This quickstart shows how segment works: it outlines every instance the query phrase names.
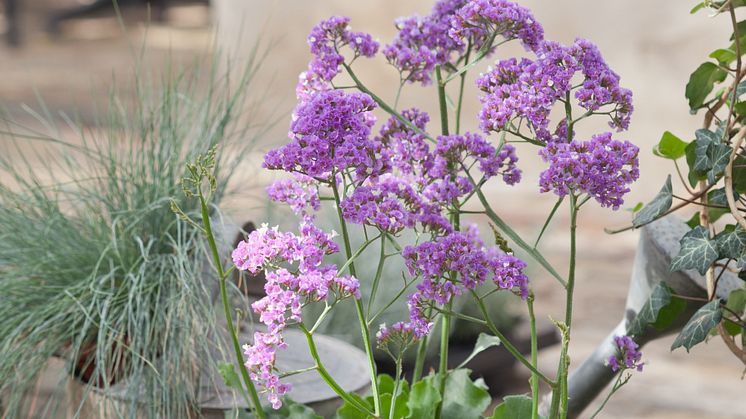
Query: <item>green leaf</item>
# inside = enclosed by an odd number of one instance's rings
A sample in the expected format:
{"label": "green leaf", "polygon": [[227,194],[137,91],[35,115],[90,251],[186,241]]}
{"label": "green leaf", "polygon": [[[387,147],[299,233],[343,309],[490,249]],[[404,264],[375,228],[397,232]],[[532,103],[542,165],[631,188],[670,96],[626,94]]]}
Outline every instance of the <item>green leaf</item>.
{"label": "green leaf", "polygon": [[710,330],[716,326],[722,320],[722,312],[720,306],[720,299],[715,299],[699,309],[686,324],[671,346],[672,351],[679,347],[683,346],[688,352],[692,347],[705,340]]}
{"label": "green leaf", "polygon": [[684,156],[686,147],[688,144],[673,134],[669,131],[665,131],[663,134],[661,139],[654,150],[654,154],[664,158],[675,160]]}
{"label": "green leaf", "polygon": [[[718,188],[720,189],[715,189],[708,192],[708,202],[712,205],[724,206],[727,207],[728,205],[726,193],[724,188]],[[734,197],[737,201],[739,197],[738,193],[734,193]]]}
{"label": "green leaf", "polygon": [[645,205],[641,202],[638,202],[634,207],[626,209],[628,211],[629,211],[634,214],[635,213],[639,212],[643,207]]}
{"label": "green leaf", "polygon": [[[336,419],[367,419],[367,415],[356,408],[356,407],[346,402],[336,411]],[[358,402],[367,407],[372,411],[373,409],[372,405],[366,400],[357,394],[353,393],[348,393],[349,396],[354,399]]]}
{"label": "green leaf", "polygon": [[701,226],[697,226],[683,236],[680,242],[681,246],[679,254],[672,260],[670,268],[671,272],[689,269],[696,269],[700,274],[704,275],[709,266],[717,259],[718,253],[714,242],[709,239],[709,234],[707,229]]}
{"label": "green leaf", "polygon": [[[408,395],[401,393],[396,399],[394,411],[394,419],[402,419],[408,417],[409,413],[409,409],[407,403]],[[391,408],[392,398],[392,394],[387,393],[381,395],[381,412],[383,413],[383,417],[389,417],[389,413]]]}
{"label": "green leaf", "polygon": [[[379,393],[384,394],[386,393],[393,394],[395,385],[395,380],[390,375],[386,374],[379,374],[378,377],[379,389]],[[406,380],[402,379],[400,386],[400,391],[405,394],[409,394],[409,385]]]}
{"label": "green leaf", "polygon": [[[706,179],[706,172],[701,172],[694,169],[694,166],[697,159],[696,155],[697,151],[698,141],[693,141],[687,145],[685,150],[686,156],[686,161],[689,168],[688,179],[691,187],[696,187],[699,181]],[[705,157],[706,155],[706,149],[705,151]]]}
{"label": "green leaf", "polygon": [[718,178],[723,174],[726,167],[729,162],[731,151],[731,147],[725,144],[719,143],[715,144],[711,144],[707,151],[708,157],[711,167],[708,172],[707,176],[709,183],[715,183]]}
{"label": "green leaf", "polygon": [[690,11],[690,14],[693,14],[702,9],[706,7],[707,7],[706,3],[703,1],[694,6]]}
{"label": "green leaf", "polygon": [[525,395],[511,395],[509,396],[505,396],[502,403],[495,408],[490,419],[530,419],[532,416],[532,409],[533,403],[531,398]]}
{"label": "green leaf", "polygon": [[716,235],[713,239],[717,246],[719,258],[738,259],[743,254],[746,249],[746,232],[740,226],[728,225],[725,229]]}
{"label": "green leaf", "polygon": [[430,418],[435,416],[436,409],[441,400],[438,387],[433,384],[433,381],[426,378],[412,385],[407,404],[409,411],[409,418],[415,419],[422,418]]}
{"label": "green leaf", "polygon": [[[746,289],[741,288],[732,290],[729,295],[727,300],[726,307],[737,313],[742,313],[746,307]],[[724,322],[726,331],[732,336],[735,336],[743,333],[743,328],[730,322]]]}
{"label": "green leaf", "polygon": [[669,326],[681,312],[685,308],[686,304],[684,300],[672,296],[671,288],[664,283],[659,282],[653,290],[648,300],[635,317],[628,328],[628,334],[638,336],[644,332],[649,324],[659,330],[663,330]]}
{"label": "green leaf", "polygon": [[690,110],[695,111],[701,108],[706,98],[713,89],[715,83],[721,82],[726,79],[727,73],[712,62],[707,62],[700,65],[691,75],[686,87],[685,95],[689,102]]}
{"label": "green leaf", "polygon": [[317,415],[312,408],[298,403],[287,397],[283,397],[283,404],[281,408],[277,410],[269,410],[267,413],[267,419],[323,419],[322,416]]}
{"label": "green leaf", "polygon": [[461,368],[463,367],[478,354],[487,349],[494,346],[498,346],[502,343],[499,338],[485,333],[480,333],[477,340],[472,353],[456,368]]}
{"label": "green leaf", "polygon": [[[736,88],[736,96],[737,98],[741,96],[745,93],[746,93],[746,81],[743,81],[739,83]],[[746,23],[746,21],[745,21],[741,23]]]}
{"label": "green leaf", "polygon": [[[746,34],[746,20],[737,23],[737,28],[739,35],[742,34]],[[729,39],[732,42],[735,38],[735,33],[732,33]]]}
{"label": "green leaf", "polygon": [[735,159],[732,169],[733,189],[740,194],[746,194],[746,158],[738,154]]}
{"label": "green leaf", "polygon": [[650,202],[637,213],[633,220],[633,224],[635,227],[639,227],[648,223],[654,220],[670,208],[672,203],[672,191],[671,176],[669,175],[664,185],[660,191],[651,202]]}
{"label": "green leaf", "polygon": [[701,212],[697,211],[692,216],[686,223],[690,228],[691,229],[693,229],[700,225],[700,213]]}
{"label": "green leaf", "polygon": [[730,49],[717,49],[710,54],[709,57],[714,59],[718,61],[721,65],[726,66],[736,60],[737,56],[735,51]]}
{"label": "green leaf", "polygon": [[734,106],[734,113],[741,116],[746,115],[746,101],[739,101],[741,102],[737,102]]}
{"label": "green leaf", "polygon": [[218,365],[218,369],[227,387],[235,389],[240,391],[244,394],[245,390],[242,381],[236,372],[232,363],[220,362]]}
{"label": "green leaf", "polygon": [[473,382],[469,376],[470,371],[466,369],[457,369],[450,372],[446,379],[446,387],[441,416],[445,418],[472,419],[482,419],[482,414],[489,405],[491,401],[491,397],[485,388],[483,384]]}

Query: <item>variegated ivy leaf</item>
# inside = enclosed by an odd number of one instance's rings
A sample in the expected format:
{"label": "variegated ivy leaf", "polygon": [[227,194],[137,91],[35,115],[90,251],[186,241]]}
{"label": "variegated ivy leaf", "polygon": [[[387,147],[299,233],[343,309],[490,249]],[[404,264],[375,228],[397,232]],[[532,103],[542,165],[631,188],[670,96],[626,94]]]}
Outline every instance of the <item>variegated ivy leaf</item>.
{"label": "variegated ivy leaf", "polygon": [[720,306],[720,299],[715,299],[699,309],[686,324],[671,346],[672,351],[677,348],[683,346],[688,351],[697,344],[705,340],[708,335],[710,330],[719,324],[722,318],[722,312]]}
{"label": "variegated ivy leaf", "polygon": [[703,173],[709,170],[711,166],[708,151],[712,141],[705,136],[700,134],[700,131],[711,132],[708,130],[701,129],[697,131],[697,140],[695,143],[694,160],[692,170]]}
{"label": "variegated ivy leaf", "polygon": [[[713,190],[708,193],[708,200],[709,204],[714,205],[726,207],[728,206],[727,197],[725,192],[725,188],[722,188]],[[734,199],[737,200],[739,199],[739,194],[734,191]]]}
{"label": "variegated ivy leaf", "polygon": [[718,251],[714,241],[710,241],[707,229],[701,226],[697,226],[682,237],[680,252],[671,262],[670,271],[674,271],[691,269],[695,269],[703,276],[709,267],[718,258]]}
{"label": "variegated ivy leaf", "polygon": [[731,147],[725,144],[719,143],[712,143],[707,152],[709,161],[711,166],[707,174],[709,184],[710,183],[715,183],[718,177],[722,175],[729,161],[731,153]]}
{"label": "variegated ivy leaf", "polygon": [[661,282],[656,285],[651,294],[648,300],[635,317],[631,323],[627,331],[629,335],[640,335],[646,328],[650,324],[655,322],[661,309],[666,306],[671,302],[671,290],[665,283]]}
{"label": "variegated ivy leaf", "polygon": [[633,220],[633,224],[636,228],[651,222],[670,208],[672,203],[672,191],[671,176],[669,175],[663,187],[653,200],[643,207],[635,216]]}
{"label": "variegated ivy leaf", "polygon": [[713,238],[717,246],[719,258],[739,259],[746,249],[746,232],[739,226],[729,225],[721,232]]}

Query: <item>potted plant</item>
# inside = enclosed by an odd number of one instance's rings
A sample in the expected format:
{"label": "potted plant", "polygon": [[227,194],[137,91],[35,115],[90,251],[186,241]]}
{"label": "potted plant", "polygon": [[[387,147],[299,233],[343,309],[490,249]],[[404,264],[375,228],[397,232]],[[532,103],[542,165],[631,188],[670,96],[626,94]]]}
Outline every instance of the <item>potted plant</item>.
{"label": "potted plant", "polygon": [[[208,204],[216,212],[241,156],[259,133],[248,127],[246,119],[238,120],[257,60],[250,56],[245,72],[234,80],[215,69],[197,67],[164,74],[157,84],[138,74],[134,97],[112,90],[108,109],[97,117],[94,127],[86,127],[67,116],[31,112],[46,131],[21,127],[6,115],[0,135],[0,180],[0,317],[0,392],[3,417],[27,417],[35,383],[52,356],[65,358],[78,395],[69,410],[69,415],[100,417],[104,414],[133,417],[187,417],[193,414],[199,395],[200,367],[217,363],[211,331],[215,330],[214,282],[204,274],[206,268],[200,231],[171,212],[171,199],[176,199],[187,212],[200,209],[183,197],[179,183],[185,172],[185,163],[217,144],[222,145],[215,174],[216,190]],[[35,413],[56,417],[63,415],[61,406],[47,406]],[[92,406],[86,400],[97,395],[102,406]],[[110,398],[115,385],[118,399]]]}

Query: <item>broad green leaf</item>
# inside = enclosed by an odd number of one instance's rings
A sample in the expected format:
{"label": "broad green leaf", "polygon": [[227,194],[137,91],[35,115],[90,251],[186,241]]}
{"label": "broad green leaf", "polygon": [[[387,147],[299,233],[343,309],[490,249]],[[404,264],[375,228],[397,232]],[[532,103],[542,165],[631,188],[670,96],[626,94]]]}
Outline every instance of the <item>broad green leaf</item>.
{"label": "broad green leaf", "polygon": [[[394,390],[395,383],[394,378],[387,374],[379,374],[378,377],[379,389],[379,393],[384,394],[386,393],[393,394]],[[406,380],[402,379],[400,386],[400,392],[407,394],[409,393],[409,385]]]}
{"label": "broad green leaf", "polygon": [[283,404],[281,408],[277,410],[268,410],[267,415],[267,419],[324,419],[318,415],[309,407],[298,403],[286,397],[283,400]]}
{"label": "broad green leaf", "polygon": [[407,403],[409,410],[409,418],[415,419],[422,418],[430,418],[435,416],[436,409],[441,400],[438,387],[434,385],[433,380],[429,379],[424,379],[412,385],[409,397]]}
{"label": "broad green leaf", "polygon": [[736,60],[737,56],[735,51],[730,49],[717,49],[710,54],[709,57],[714,59],[718,61],[722,65],[728,66],[732,62]]}
{"label": "broad green leaf", "polygon": [[[706,179],[706,172],[702,171],[698,171],[694,169],[695,164],[697,160],[697,149],[699,141],[693,141],[687,145],[685,150],[686,156],[686,160],[689,170],[687,177],[691,187],[696,187],[699,181]],[[704,154],[706,157],[706,149]]]}
{"label": "broad green leaf", "polygon": [[477,355],[483,351],[491,347],[500,345],[501,343],[500,338],[484,333],[480,333],[477,340],[472,353],[456,368],[462,368],[471,360]]}
{"label": "broad green leaf", "polygon": [[[736,94],[737,98],[741,96],[745,93],[746,93],[746,81],[743,81],[739,83],[736,88]],[[741,22],[744,23],[746,23],[746,21]]]}
{"label": "broad green leaf", "polygon": [[533,403],[531,398],[525,395],[511,395],[509,396],[505,396],[502,403],[495,408],[490,419],[531,419],[532,415],[532,409]]}
{"label": "broad green leaf", "polygon": [[733,188],[737,193],[742,194],[746,194],[746,159],[739,154],[736,157],[734,161],[732,173],[733,183]]}
{"label": "broad green leaf", "polygon": [[[648,300],[635,317],[628,328],[628,334],[638,336],[644,332],[648,325],[652,325],[658,329],[665,329],[680,312],[682,300],[677,298],[673,298],[671,290],[669,286],[661,282],[656,285],[651,294]],[[674,305],[670,311],[664,313],[664,309],[673,303]],[[660,322],[657,321],[661,318]]]}
{"label": "broad green leaf", "polygon": [[681,157],[685,156],[685,149],[688,144],[675,135],[668,131],[665,131],[661,139],[655,148],[654,153],[659,156],[669,159],[675,160]]}
{"label": "broad green leaf", "polygon": [[664,185],[658,194],[654,198],[654,199],[641,209],[635,216],[633,220],[633,224],[635,227],[639,227],[648,223],[654,220],[670,208],[672,203],[672,191],[671,176],[669,175]]}
{"label": "broad green leaf", "polygon": [[[408,417],[409,413],[409,409],[407,405],[408,394],[400,393],[396,400],[394,411],[394,419],[402,419]],[[391,407],[392,399],[392,394],[388,393],[381,395],[381,410],[383,414],[382,416],[388,418]]]}
{"label": "broad green leaf", "polygon": [[672,351],[679,347],[683,346],[688,352],[692,347],[705,340],[710,330],[716,326],[722,320],[722,312],[720,306],[720,299],[715,299],[699,309],[686,324],[671,346]]}
{"label": "broad green leaf", "polygon": [[740,226],[728,225],[725,229],[716,235],[713,239],[717,246],[719,258],[738,259],[743,254],[746,249],[746,232]]}
{"label": "broad green leaf", "polygon": [[690,76],[689,82],[687,84],[685,94],[689,102],[690,110],[695,111],[702,107],[705,100],[712,90],[714,85],[725,80],[727,73],[712,62],[707,62],[700,65]]}
{"label": "broad green leaf", "polygon": [[[336,419],[368,419],[367,415],[356,408],[356,407],[346,402],[336,411]],[[372,405],[366,400],[357,394],[353,393],[348,393],[350,397],[354,399],[358,402],[367,407],[372,411],[373,409]]]}
{"label": "broad green leaf", "polygon": [[672,260],[670,268],[672,272],[680,270],[695,269],[700,273],[704,275],[709,266],[717,259],[718,253],[714,242],[710,240],[708,230],[701,226],[697,226],[683,236],[680,242],[681,246],[679,254]]}
{"label": "broad green leaf", "polygon": [[218,365],[218,369],[227,387],[235,389],[240,391],[244,394],[246,394],[242,381],[236,372],[232,363],[220,362]]}
{"label": "broad green leaf", "polygon": [[746,115],[746,101],[739,101],[741,102],[737,102],[734,106],[734,113],[741,116]]}
{"label": "broad green leaf", "polygon": [[685,223],[691,228],[689,229],[693,229],[700,225],[700,213],[698,210],[697,212],[692,215],[692,217]]}
{"label": "broad green leaf", "polygon": [[482,414],[489,405],[491,401],[491,397],[482,384],[473,382],[469,376],[470,371],[466,369],[457,369],[450,372],[446,379],[446,387],[442,410],[442,417],[447,418],[470,419],[482,419]]}
{"label": "broad green leaf", "polygon": [[[740,37],[742,34],[746,34],[746,20],[744,20],[737,23],[737,27],[739,35]],[[732,42],[735,38],[735,33],[732,33],[729,39]]]}

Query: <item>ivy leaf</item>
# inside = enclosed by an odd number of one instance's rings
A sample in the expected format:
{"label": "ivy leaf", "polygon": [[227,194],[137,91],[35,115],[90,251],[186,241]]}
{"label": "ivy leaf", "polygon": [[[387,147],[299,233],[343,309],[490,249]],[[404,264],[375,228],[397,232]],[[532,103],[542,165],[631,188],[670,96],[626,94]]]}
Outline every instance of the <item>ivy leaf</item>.
{"label": "ivy leaf", "polygon": [[[686,161],[689,168],[689,172],[687,176],[691,187],[695,187],[699,181],[706,178],[706,172],[702,171],[698,171],[694,169],[695,163],[697,159],[697,148],[699,141],[694,141],[689,143],[685,149]],[[706,149],[703,154],[706,156]]]}
{"label": "ivy leaf", "polygon": [[[708,202],[713,205],[722,206],[727,207],[728,205],[726,193],[724,188],[719,188],[708,192]],[[739,199],[739,194],[734,192],[734,199],[737,200]]]}
{"label": "ivy leaf", "polygon": [[685,156],[685,149],[688,144],[669,131],[665,131],[663,134],[661,139],[658,144],[654,149],[654,154],[667,159],[675,160],[681,157]]}
{"label": "ivy leaf", "polygon": [[530,419],[532,416],[532,409],[533,403],[531,398],[525,395],[511,395],[503,397],[503,402],[494,409],[493,414],[489,419]]}
{"label": "ivy leaf", "polygon": [[491,401],[491,397],[483,385],[479,385],[479,381],[473,382],[469,376],[470,372],[468,369],[457,369],[450,372],[446,379],[446,388],[443,403],[441,417],[448,418],[471,419],[481,419],[484,411],[489,405]]}
{"label": "ivy leaf", "polygon": [[456,368],[462,368],[471,360],[477,355],[483,351],[491,347],[498,346],[501,344],[501,340],[497,337],[484,333],[480,333],[477,340],[472,353]]}
{"label": "ivy leaf", "polygon": [[[729,295],[727,300],[726,307],[732,311],[738,313],[742,313],[746,307],[746,289],[742,288],[732,290]],[[731,336],[735,336],[739,334],[743,333],[743,328],[730,322],[724,322],[725,329]]]}
{"label": "ivy leaf", "polygon": [[728,225],[725,229],[716,235],[713,239],[716,243],[719,255],[719,258],[738,259],[746,249],[746,232],[740,226]]}
{"label": "ivy leaf", "polygon": [[711,183],[715,183],[719,176],[722,175],[729,161],[731,153],[731,147],[725,144],[719,143],[712,143],[708,149],[707,153],[710,165],[711,166],[707,174],[708,181]]}
{"label": "ivy leaf", "polygon": [[672,351],[679,347],[683,346],[688,352],[692,347],[705,340],[708,335],[710,330],[719,324],[722,318],[722,312],[720,306],[720,299],[715,299],[699,309],[686,324],[671,346]]}
{"label": "ivy leaf", "polygon": [[[746,81],[741,81],[736,88],[736,94],[737,98],[746,93]],[[739,25],[743,23],[744,25],[744,30],[746,30],[746,21],[743,21],[739,23]]]}
{"label": "ivy leaf", "polygon": [[689,269],[696,269],[700,274],[704,275],[709,266],[717,259],[718,252],[714,242],[710,240],[708,230],[701,226],[697,226],[683,236],[680,242],[681,246],[679,254],[671,261],[670,272]]}
{"label": "ivy leaf", "polygon": [[731,49],[717,49],[710,54],[709,57],[714,59],[718,61],[722,65],[727,66],[732,62],[736,60],[737,56],[735,51]]}
{"label": "ivy leaf", "polygon": [[687,304],[684,300],[672,296],[671,288],[664,283],[659,282],[653,290],[648,300],[635,317],[628,328],[628,334],[638,336],[644,332],[649,324],[659,330],[663,330],[668,327],[683,310]]}
{"label": "ivy leaf", "polygon": [[435,416],[436,409],[441,400],[441,398],[438,387],[435,386],[432,380],[429,377],[412,385],[407,405],[409,409],[409,418],[415,419],[422,418],[429,418]]}
{"label": "ivy leaf", "polygon": [[705,100],[712,90],[715,84],[725,80],[727,73],[715,64],[710,62],[704,62],[690,76],[689,81],[686,86],[685,95],[689,102],[690,110],[695,111],[702,107]]}
{"label": "ivy leaf", "polygon": [[663,187],[653,200],[643,207],[635,216],[633,220],[633,226],[638,227],[650,223],[670,208],[672,203],[672,191],[671,176],[669,175]]}

